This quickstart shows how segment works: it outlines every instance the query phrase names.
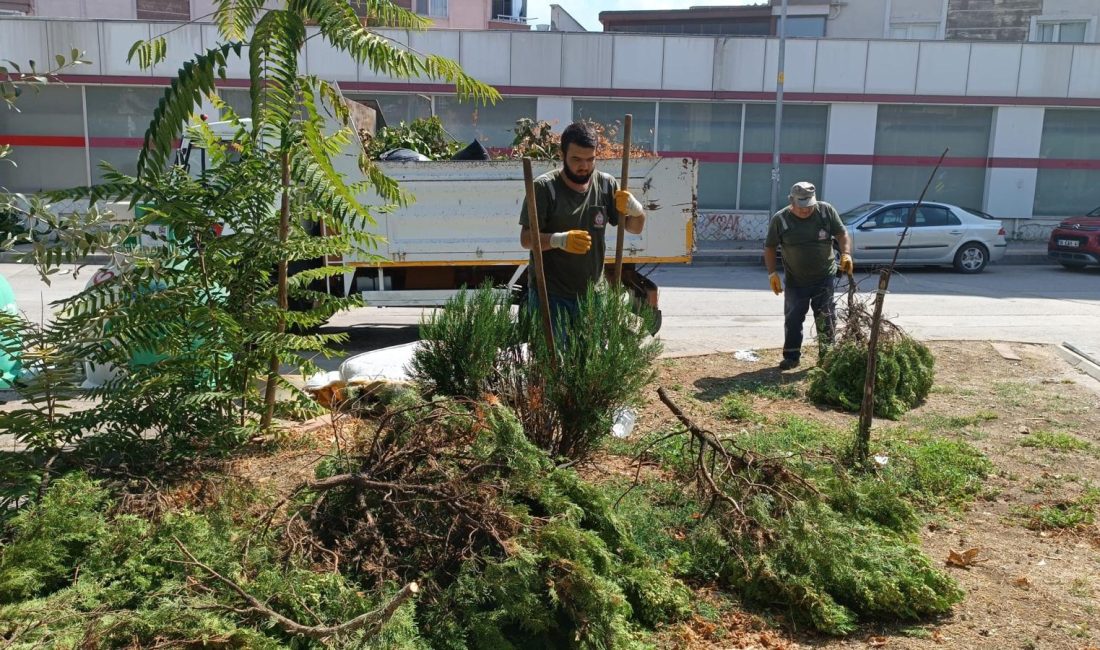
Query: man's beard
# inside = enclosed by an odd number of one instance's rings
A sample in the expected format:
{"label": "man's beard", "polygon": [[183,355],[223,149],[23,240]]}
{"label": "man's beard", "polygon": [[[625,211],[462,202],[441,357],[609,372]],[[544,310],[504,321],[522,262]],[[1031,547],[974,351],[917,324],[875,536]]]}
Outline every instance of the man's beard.
{"label": "man's beard", "polygon": [[569,169],[568,165],[563,164],[563,173],[570,182],[579,185],[584,185],[588,183],[592,176],[593,171],[584,175],[580,175],[575,173]]}

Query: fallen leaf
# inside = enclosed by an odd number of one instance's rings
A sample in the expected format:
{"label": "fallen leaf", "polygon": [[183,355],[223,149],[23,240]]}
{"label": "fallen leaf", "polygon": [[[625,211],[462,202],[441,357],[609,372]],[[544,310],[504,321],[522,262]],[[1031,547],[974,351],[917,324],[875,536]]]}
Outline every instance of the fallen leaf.
{"label": "fallen leaf", "polygon": [[1015,586],[1022,589],[1028,589],[1033,585],[1027,576],[1020,576],[1013,580],[1012,583]]}
{"label": "fallen leaf", "polygon": [[872,647],[881,647],[886,646],[888,642],[888,638],[883,636],[871,636],[867,644]]}
{"label": "fallen leaf", "polygon": [[961,552],[953,550],[949,550],[949,554],[946,565],[962,568],[968,568],[977,562],[977,556],[980,549],[975,547]]}

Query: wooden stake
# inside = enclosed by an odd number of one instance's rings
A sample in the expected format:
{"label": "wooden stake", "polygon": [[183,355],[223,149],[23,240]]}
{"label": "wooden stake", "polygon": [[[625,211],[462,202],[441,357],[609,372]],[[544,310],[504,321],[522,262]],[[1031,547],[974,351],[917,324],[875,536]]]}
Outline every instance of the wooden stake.
{"label": "wooden stake", "polygon": [[[880,330],[884,298],[888,290],[889,282],[901,248],[909,229],[930,185],[949,150],[945,148],[926,183],[916,204],[911,208],[892,260],[890,266],[881,271],[875,303],[868,344],[864,392],[860,412],[859,424],[854,452],[856,463],[860,465],[866,465],[869,455],[870,429],[873,421],[874,395],[877,365],[877,347]],[[853,298],[850,292],[849,297],[850,311]]]}
{"label": "wooden stake", "polygon": [[[632,114],[625,114],[623,125],[623,146],[620,191],[628,191],[629,171],[629,166],[631,147],[632,123]],[[625,237],[625,224],[626,216],[619,214],[616,238],[616,248],[613,277],[613,283],[617,286],[621,285],[624,241]]]}
{"label": "wooden stake", "polygon": [[525,185],[529,231],[531,235],[531,246],[535,279],[545,338],[552,361],[556,357],[556,351],[553,328],[544,270],[539,219],[535,194],[531,159],[525,156],[522,161]]}

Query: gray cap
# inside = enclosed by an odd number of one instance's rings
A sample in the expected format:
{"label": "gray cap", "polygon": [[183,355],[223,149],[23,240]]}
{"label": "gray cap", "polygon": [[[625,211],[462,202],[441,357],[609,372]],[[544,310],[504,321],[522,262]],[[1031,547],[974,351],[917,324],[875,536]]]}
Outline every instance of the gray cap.
{"label": "gray cap", "polygon": [[803,181],[794,184],[791,189],[789,197],[794,205],[801,207],[813,207],[817,204],[816,193],[816,188],[812,183]]}

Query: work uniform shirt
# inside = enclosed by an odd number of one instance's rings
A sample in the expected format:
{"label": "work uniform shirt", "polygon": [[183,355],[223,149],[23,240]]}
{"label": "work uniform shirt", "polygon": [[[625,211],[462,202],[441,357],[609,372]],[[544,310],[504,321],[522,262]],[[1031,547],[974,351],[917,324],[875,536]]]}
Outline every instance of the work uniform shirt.
{"label": "work uniform shirt", "polygon": [[[605,234],[607,227],[617,227],[619,217],[614,204],[614,192],[619,188],[616,179],[610,175],[599,171],[594,172],[585,192],[578,192],[567,186],[562,176],[562,170],[558,169],[539,176],[534,182],[534,191],[541,233],[553,233],[574,230],[586,230],[592,238],[591,248],[584,254],[573,254],[561,249],[544,248],[543,261],[548,294],[562,298],[575,299],[584,295],[590,283],[597,283],[602,278],[606,251]],[[527,203],[524,199],[519,222],[523,227],[529,227]],[[529,273],[533,280],[534,264],[532,258]]]}
{"label": "work uniform shirt", "polygon": [[787,282],[791,286],[812,286],[836,274],[837,267],[832,240],[844,232],[845,228],[835,208],[827,203],[819,201],[810,215],[804,219],[797,217],[789,206],[777,212],[771,219],[765,243],[766,248],[782,246],[782,261]]}

